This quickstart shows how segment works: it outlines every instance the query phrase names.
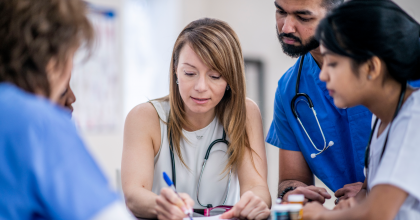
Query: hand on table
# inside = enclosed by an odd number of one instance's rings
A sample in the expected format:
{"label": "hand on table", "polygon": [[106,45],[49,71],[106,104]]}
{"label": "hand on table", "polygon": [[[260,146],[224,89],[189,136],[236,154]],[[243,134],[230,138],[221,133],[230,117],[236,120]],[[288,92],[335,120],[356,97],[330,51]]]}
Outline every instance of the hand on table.
{"label": "hand on table", "polygon": [[308,202],[303,208],[303,219],[308,220],[314,220],[321,219],[321,214],[329,210],[324,207],[324,206],[317,202]]}
{"label": "hand on table", "polygon": [[235,204],[233,208],[227,212],[223,214],[220,218],[223,219],[230,219],[236,217],[236,218],[247,219],[266,219],[268,218],[270,214],[270,210],[268,208],[267,204],[259,197],[255,195],[252,191],[249,191],[244,193],[241,197],[239,202]]}
{"label": "hand on table", "polygon": [[363,185],[363,183],[361,182],[357,182],[355,183],[347,184],[343,186],[344,187],[340,189],[335,192],[335,196],[339,199],[337,200],[343,200],[356,196],[356,195],[361,189]]}
{"label": "hand on table", "polygon": [[292,194],[303,194],[305,197],[304,203],[305,205],[308,201],[308,199],[314,201],[318,202],[322,204],[325,202],[325,199],[330,199],[331,197],[330,193],[329,195],[326,189],[319,187],[317,187],[312,185],[310,186],[302,187],[298,187],[294,190],[290,191],[284,195],[284,201],[287,201],[288,196]]}
{"label": "hand on table", "polygon": [[183,193],[179,193],[179,194],[182,199],[182,201],[178,196],[172,189],[165,187],[166,188],[162,188],[160,195],[156,198],[156,202],[157,206],[156,205],[157,218],[160,219],[168,219],[173,220],[178,219],[182,219],[185,217],[187,217],[183,210],[181,210],[177,204],[184,204],[183,208],[187,210],[194,206],[194,202],[190,197],[188,194]]}

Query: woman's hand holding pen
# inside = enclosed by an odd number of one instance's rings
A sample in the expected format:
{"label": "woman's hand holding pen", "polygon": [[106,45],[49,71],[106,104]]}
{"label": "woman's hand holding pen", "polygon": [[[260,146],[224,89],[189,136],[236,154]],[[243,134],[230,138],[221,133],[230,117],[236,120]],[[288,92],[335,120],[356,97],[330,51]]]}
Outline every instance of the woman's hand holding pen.
{"label": "woman's hand holding pen", "polygon": [[229,211],[223,214],[220,218],[223,219],[230,219],[236,217],[236,218],[247,219],[266,219],[268,218],[270,214],[270,210],[268,208],[267,204],[259,197],[255,195],[252,191],[249,191],[244,193],[241,197],[239,202],[235,204],[233,208]]}
{"label": "woman's hand holding pen", "polygon": [[194,202],[188,194],[183,193],[179,193],[180,199],[178,196],[171,188],[166,187],[162,189],[160,194],[156,200],[156,205],[157,203],[156,210],[158,219],[171,219],[169,220],[182,219],[188,216],[184,212],[184,210],[188,210],[194,206]]}

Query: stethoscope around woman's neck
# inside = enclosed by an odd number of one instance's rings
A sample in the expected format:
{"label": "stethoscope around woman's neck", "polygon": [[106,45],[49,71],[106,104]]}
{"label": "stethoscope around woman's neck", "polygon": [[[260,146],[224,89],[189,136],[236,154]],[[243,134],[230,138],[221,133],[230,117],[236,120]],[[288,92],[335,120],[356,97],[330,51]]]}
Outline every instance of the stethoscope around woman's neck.
{"label": "stethoscope around woman's neck", "polygon": [[[223,130],[223,135],[221,139],[217,139],[212,142],[209,146],[206,152],[201,170],[198,182],[196,191],[197,197],[197,202],[198,202],[200,206],[208,208],[215,207],[211,204],[204,205],[200,202],[199,198],[200,186],[202,177],[206,164],[211,152],[211,150],[215,144],[219,143],[223,143],[229,146],[229,142],[226,139],[226,133],[224,129]],[[169,132],[170,150],[170,155],[172,167],[172,177],[173,183],[176,187],[176,171],[174,155],[173,150],[172,134],[173,133]],[[231,175],[232,171],[230,168],[229,173],[229,175],[226,195],[222,205],[224,205],[225,204],[229,193],[231,181]]]}
{"label": "stethoscope around woman's neck", "polygon": [[[385,152],[388,140],[389,134],[390,133],[393,120],[396,118],[402,106],[406,92],[407,84],[406,82],[403,82],[401,88],[400,96],[398,101],[397,106],[392,119],[389,125],[389,126],[384,143],[381,154],[379,159],[379,163],[380,163]],[[370,155],[370,148],[372,139],[375,132],[378,121],[377,117],[372,128],[370,135],[369,141],[367,147],[366,146],[365,157],[366,179],[367,181],[369,173]],[[367,191],[369,191],[368,187],[367,186]]]}
{"label": "stethoscope around woman's neck", "polygon": [[[304,54],[301,58],[299,65],[297,78],[296,83],[296,91],[295,95],[292,99],[291,104],[291,109],[293,113],[293,114],[301,126],[309,140],[313,146],[318,152],[319,153],[312,153],[310,158],[314,158],[319,155],[325,151],[330,147],[334,145],[334,141],[330,141],[327,146],[326,143],[326,139],[318,119],[317,116],[313,103],[311,99],[307,94],[303,93],[299,93],[299,85],[302,68],[304,60]],[[305,102],[312,111],[314,115],[321,133],[324,142],[324,146],[322,150],[317,148],[302,123],[296,110],[296,104],[301,101]],[[299,97],[303,97],[305,99],[300,99],[296,101]]]}

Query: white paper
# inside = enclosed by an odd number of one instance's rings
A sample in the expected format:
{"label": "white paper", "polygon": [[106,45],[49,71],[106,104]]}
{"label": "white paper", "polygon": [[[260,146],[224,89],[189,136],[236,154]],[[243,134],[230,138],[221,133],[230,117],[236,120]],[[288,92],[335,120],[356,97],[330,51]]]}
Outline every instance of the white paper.
{"label": "white paper", "polygon": [[[193,220],[199,219],[212,220],[219,220],[221,215],[215,215],[217,216],[203,217],[193,217]],[[182,220],[190,220],[190,218],[185,218]]]}

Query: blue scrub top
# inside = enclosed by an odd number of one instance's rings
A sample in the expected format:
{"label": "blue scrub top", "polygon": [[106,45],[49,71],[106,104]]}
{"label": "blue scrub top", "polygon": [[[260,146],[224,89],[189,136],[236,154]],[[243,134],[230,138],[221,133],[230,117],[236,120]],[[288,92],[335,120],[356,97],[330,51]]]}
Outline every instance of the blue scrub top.
{"label": "blue scrub top", "polygon": [[[320,81],[319,77],[320,69],[310,53],[305,55],[302,69],[299,92],[308,94],[312,101],[320,124],[326,139],[327,145],[329,141],[333,141],[334,145],[319,155],[315,158],[311,158],[311,153],[319,153],[313,146],[304,131],[293,114],[291,108],[291,101],[295,94],[296,81],[297,77],[300,59],[283,75],[279,81],[275,97],[274,110],[274,115],[272,123],[265,141],[282,149],[294,151],[301,151],[312,172],[334,192],[342,187],[346,184],[357,182],[363,182],[365,178],[363,173],[365,149],[367,145],[371,128],[371,121],[372,115],[366,107],[360,106],[344,109],[340,109],[335,106],[332,98],[329,94],[325,82]],[[318,149],[323,149],[324,142],[317,123],[313,113],[305,102],[301,101],[297,101],[296,109],[305,128]]]}
{"label": "blue scrub top", "polygon": [[0,219],[66,219],[70,220],[83,219],[90,219],[112,203],[118,200],[117,194],[111,190],[105,177],[91,156],[77,133],[76,129],[69,116],[68,112],[46,99],[32,95],[11,84],[5,83],[0,83]]}

